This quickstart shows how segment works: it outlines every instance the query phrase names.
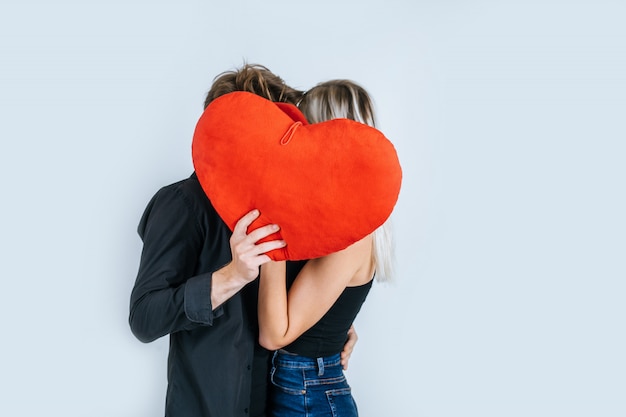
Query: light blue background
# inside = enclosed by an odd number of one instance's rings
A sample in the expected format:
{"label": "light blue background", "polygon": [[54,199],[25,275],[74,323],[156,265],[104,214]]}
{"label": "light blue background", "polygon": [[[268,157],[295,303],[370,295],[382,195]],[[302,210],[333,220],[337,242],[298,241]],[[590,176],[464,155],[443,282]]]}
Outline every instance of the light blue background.
{"label": "light blue background", "polygon": [[375,99],[380,127],[396,146],[405,172],[403,188],[394,217],[397,240],[398,278],[393,286],[376,285],[356,322],[360,339],[347,373],[363,416],[480,417],[626,416],[626,266],[625,126],[626,96],[626,5],[618,1],[238,1],[121,1],[2,1],[0,8],[0,182],[3,197],[0,224],[2,297],[0,315],[2,333],[0,403],[4,414],[14,416],[157,416],[163,413],[167,340],[145,345],[133,338],[127,324],[128,301],[142,247],[135,229],[146,203],[159,187],[188,176],[192,169],[189,143],[212,77],[247,60],[267,66],[295,86],[303,89],[330,78],[352,78],[367,88]]}

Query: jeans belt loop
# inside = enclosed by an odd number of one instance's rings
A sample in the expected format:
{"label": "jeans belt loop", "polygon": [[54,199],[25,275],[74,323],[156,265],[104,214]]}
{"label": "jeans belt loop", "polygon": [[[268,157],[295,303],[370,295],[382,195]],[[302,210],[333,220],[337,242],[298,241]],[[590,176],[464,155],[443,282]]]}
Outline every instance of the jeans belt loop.
{"label": "jeans belt loop", "polygon": [[318,376],[323,376],[324,374],[324,361],[322,357],[318,357],[317,359],[318,369]]}

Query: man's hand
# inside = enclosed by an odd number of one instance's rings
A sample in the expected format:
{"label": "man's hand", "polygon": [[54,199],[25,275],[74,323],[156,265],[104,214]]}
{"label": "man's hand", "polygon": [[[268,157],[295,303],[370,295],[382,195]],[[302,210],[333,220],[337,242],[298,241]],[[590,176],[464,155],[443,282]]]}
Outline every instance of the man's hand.
{"label": "man's hand", "polygon": [[278,231],[279,227],[276,225],[268,225],[258,228],[247,235],[247,228],[260,214],[258,210],[253,210],[240,219],[235,226],[233,233],[230,239],[230,244],[232,256],[231,264],[234,269],[234,273],[249,282],[255,279],[259,273],[259,266],[272,260],[265,253],[285,246],[285,242],[281,240],[275,240],[257,244],[258,241]]}
{"label": "man's hand", "polygon": [[278,225],[267,225],[259,228],[248,234],[247,229],[250,225],[260,214],[258,210],[253,210],[241,218],[236,224],[230,239],[230,244],[232,259],[230,263],[213,273],[211,292],[211,298],[212,308],[215,309],[239,291],[247,284],[258,277],[260,264],[268,263],[271,259],[265,253],[285,246],[285,242],[281,240],[274,240],[258,244],[258,241],[279,230]]}
{"label": "man's hand", "polygon": [[350,357],[358,339],[358,336],[353,326],[351,326],[349,330],[347,335],[348,337],[346,342],[341,353],[341,363],[344,370],[348,370],[348,364]]}

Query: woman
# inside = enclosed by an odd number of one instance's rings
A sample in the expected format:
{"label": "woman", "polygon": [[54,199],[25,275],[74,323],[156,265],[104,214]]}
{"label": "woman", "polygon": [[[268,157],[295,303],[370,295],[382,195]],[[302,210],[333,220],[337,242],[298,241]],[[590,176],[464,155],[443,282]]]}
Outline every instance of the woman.
{"label": "woman", "polygon": [[[303,262],[270,262],[261,267],[259,298],[260,343],[267,349],[275,350],[271,374],[270,415],[274,417],[293,416],[358,416],[357,408],[340,364],[340,353],[346,340],[347,333],[371,287],[374,274],[380,282],[391,278],[391,249],[390,226],[387,222],[373,233],[343,250],[324,257]],[[320,84],[308,91],[300,104],[300,108],[311,124],[335,118],[348,118],[371,126],[375,126],[371,100],[364,89],[349,80],[335,80]]]}

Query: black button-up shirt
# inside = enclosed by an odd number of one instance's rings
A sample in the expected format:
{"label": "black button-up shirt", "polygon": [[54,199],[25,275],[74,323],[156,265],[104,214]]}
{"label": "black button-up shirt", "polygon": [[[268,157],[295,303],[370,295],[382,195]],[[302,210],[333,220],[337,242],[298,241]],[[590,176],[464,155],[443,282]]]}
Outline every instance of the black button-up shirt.
{"label": "black button-up shirt", "polygon": [[139,340],[147,343],[169,333],[168,383],[165,416],[170,417],[237,417],[262,416],[265,408],[268,352],[258,345],[258,329],[256,312],[258,284],[254,282],[213,311],[211,303],[211,287],[212,273],[227,264],[231,259],[229,240],[231,232],[215,211],[194,174],[190,178],[163,188],[150,201],[137,229],[144,244],[138,273],[131,297],[129,321],[132,331]]}

